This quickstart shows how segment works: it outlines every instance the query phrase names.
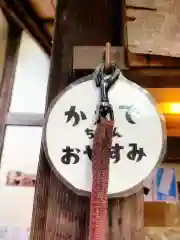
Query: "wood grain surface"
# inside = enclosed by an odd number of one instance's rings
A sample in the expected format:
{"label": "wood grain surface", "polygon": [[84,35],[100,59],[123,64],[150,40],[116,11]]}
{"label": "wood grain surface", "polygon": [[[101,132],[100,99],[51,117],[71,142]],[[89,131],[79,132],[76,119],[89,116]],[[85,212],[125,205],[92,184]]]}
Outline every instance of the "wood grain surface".
{"label": "wood grain surface", "polygon": [[128,50],[133,53],[147,54],[154,55],[158,55],[174,57],[180,57],[180,24],[179,26],[180,18],[180,0],[150,0],[152,1],[144,0],[126,0],[126,8],[127,30],[127,42]]}

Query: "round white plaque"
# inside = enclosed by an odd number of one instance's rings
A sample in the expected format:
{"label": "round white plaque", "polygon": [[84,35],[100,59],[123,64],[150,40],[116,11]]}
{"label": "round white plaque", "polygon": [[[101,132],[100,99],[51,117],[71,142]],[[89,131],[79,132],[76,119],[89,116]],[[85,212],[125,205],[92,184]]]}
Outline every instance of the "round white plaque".
{"label": "round white plaque", "polygon": [[[118,196],[126,196],[136,191],[143,181],[151,172],[164,155],[166,146],[166,134],[164,121],[157,111],[155,102],[146,90],[128,80],[120,73],[118,80],[110,90],[109,95],[110,102],[113,106],[115,122],[111,152],[108,193],[109,197]],[[80,195],[86,195],[91,192],[92,182],[92,161],[91,163],[92,145],[95,129],[96,111],[100,97],[100,89],[95,86],[92,74],[77,81],[66,88],[52,103],[45,121],[44,132],[44,144],[46,155],[57,175],[66,185]]]}

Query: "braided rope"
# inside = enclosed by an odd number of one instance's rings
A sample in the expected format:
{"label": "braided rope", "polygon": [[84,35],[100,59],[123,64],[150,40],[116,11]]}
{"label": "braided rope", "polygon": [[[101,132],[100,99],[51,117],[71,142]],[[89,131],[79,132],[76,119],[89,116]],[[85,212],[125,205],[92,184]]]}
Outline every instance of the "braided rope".
{"label": "braided rope", "polygon": [[92,160],[92,175],[93,179],[92,184],[91,200],[90,207],[90,211],[89,234],[89,240],[106,240],[107,236],[108,216],[108,198],[107,194],[108,190],[109,170],[109,166],[110,150],[112,142],[113,126],[114,122],[103,118],[97,126],[95,133],[93,145]]}

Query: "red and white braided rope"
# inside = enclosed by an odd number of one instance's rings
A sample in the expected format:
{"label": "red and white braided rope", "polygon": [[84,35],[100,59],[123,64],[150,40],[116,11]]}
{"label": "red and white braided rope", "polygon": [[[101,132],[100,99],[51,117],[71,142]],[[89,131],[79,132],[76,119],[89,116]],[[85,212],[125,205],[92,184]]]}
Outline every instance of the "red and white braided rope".
{"label": "red and white braided rope", "polygon": [[110,147],[111,149],[113,129],[114,122],[106,119],[101,119],[100,123],[98,123],[95,133],[92,151],[92,176],[93,178],[92,183],[92,187],[90,207],[90,211],[89,234],[89,240],[106,240],[107,236],[108,218],[108,194],[107,196],[108,189],[109,169]]}

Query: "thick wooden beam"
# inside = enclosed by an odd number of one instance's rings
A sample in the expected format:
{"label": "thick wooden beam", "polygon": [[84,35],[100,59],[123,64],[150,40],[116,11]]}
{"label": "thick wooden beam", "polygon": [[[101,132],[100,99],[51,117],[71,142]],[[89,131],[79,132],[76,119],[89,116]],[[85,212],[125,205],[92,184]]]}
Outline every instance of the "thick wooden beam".
{"label": "thick wooden beam", "polygon": [[[34,240],[63,239],[69,239],[69,237],[76,239],[84,239],[85,233],[85,227],[84,222],[86,222],[86,202],[70,191],[57,179],[54,173],[51,169],[44,154],[43,146],[41,149],[40,160],[38,168],[36,185],[31,230],[30,238]],[[71,11],[65,18],[64,15],[72,6],[65,5],[64,9],[60,8],[61,1],[58,1],[58,4],[56,14],[57,21],[56,21],[54,37],[54,43],[52,53],[49,81],[48,91],[47,106],[46,111],[54,97],[70,82],[70,78],[72,74],[73,44],[71,38],[74,38],[70,28],[74,26],[71,21]],[[76,29],[72,29],[74,33]]]}
{"label": "thick wooden beam", "polygon": [[179,68],[180,66],[180,58],[163,56],[159,55],[141,54],[132,53],[128,51],[127,50],[126,55],[127,63],[129,67],[135,67],[150,68]]}
{"label": "thick wooden beam", "polygon": [[[139,56],[138,63],[131,67],[129,61],[126,57],[126,52],[123,46],[112,46],[112,62],[116,63],[122,71],[123,75],[129,79],[144,87],[160,88],[161,87],[180,87],[180,71],[178,66],[180,66],[180,59],[174,58],[169,58],[163,57],[151,56],[152,59],[154,57],[154,65],[146,63],[146,57],[148,57],[144,55]],[[81,71],[91,72],[102,60],[104,50],[104,46],[74,46],[73,63],[73,69],[77,72],[83,72]]]}
{"label": "thick wooden beam", "polygon": [[0,84],[0,157],[1,157],[4,139],[6,122],[6,117],[9,107],[12,93],[12,89],[14,81],[14,76],[17,60],[17,56],[20,44],[21,34],[22,30],[14,22],[10,21],[9,20],[8,36],[6,49],[4,67],[3,71],[2,80]]}
{"label": "thick wooden beam", "polygon": [[154,68],[150,69],[144,68],[130,68],[130,69],[122,71],[123,75],[128,79],[132,81],[145,88],[176,88],[180,87],[180,80],[179,82],[180,76],[180,69],[162,69],[164,68],[158,69]]}
{"label": "thick wooden beam", "polygon": [[[135,54],[131,53],[125,49],[124,50],[123,44],[121,47],[117,46],[112,46],[111,52],[112,62],[114,62],[123,70],[129,70],[135,68],[141,69],[142,67],[145,71],[146,70],[148,76],[148,71],[151,73],[155,72],[164,75],[162,70],[168,68],[168,69],[170,73],[170,70],[174,69],[178,70],[180,66],[180,59],[178,58],[169,57],[152,55],[142,54]],[[94,69],[97,65],[102,59],[104,48],[103,46],[75,46],[74,49],[73,64],[73,68],[77,70],[78,69]]]}

